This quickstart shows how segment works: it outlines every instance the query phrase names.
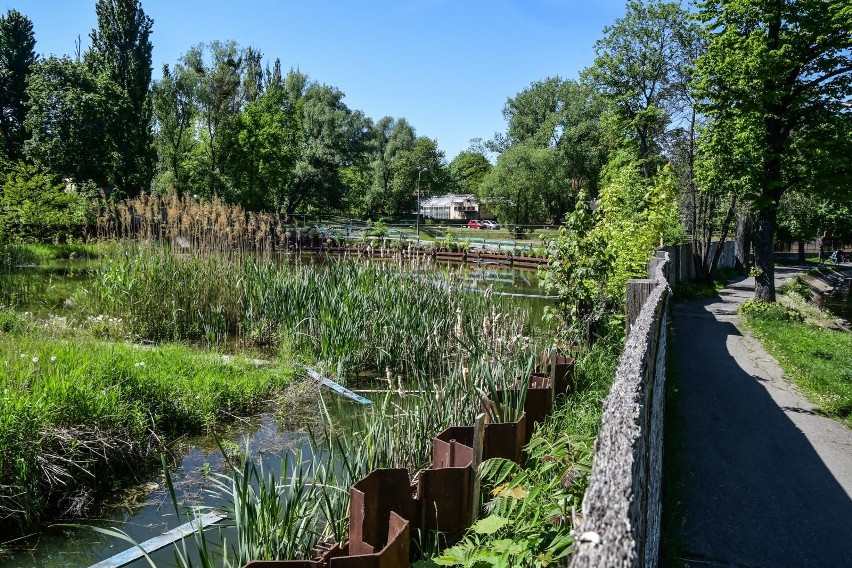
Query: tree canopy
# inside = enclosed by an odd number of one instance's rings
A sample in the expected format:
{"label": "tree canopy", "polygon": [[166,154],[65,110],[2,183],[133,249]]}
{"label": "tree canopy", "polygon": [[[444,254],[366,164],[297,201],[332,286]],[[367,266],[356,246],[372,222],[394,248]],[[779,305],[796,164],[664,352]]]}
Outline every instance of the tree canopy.
{"label": "tree canopy", "polygon": [[709,157],[705,174],[710,183],[731,184],[755,215],[754,247],[756,275],[755,298],[766,300],[775,299],[773,246],[782,197],[795,187],[815,196],[823,192],[850,196],[849,156],[852,152],[852,111],[849,107],[852,87],[852,9],[847,3],[815,0],[765,2],[754,0],[713,1],[699,3],[699,14],[709,38],[707,53],[697,60],[697,90],[705,112],[710,118],[705,145]]}
{"label": "tree canopy", "polygon": [[2,154],[9,163],[23,158],[23,144],[26,137],[24,124],[27,111],[28,96],[26,90],[26,82],[37,59],[34,49],[35,45],[32,22],[25,16],[15,10],[10,10],[7,14],[0,17],[0,135],[2,135]]}
{"label": "tree canopy", "polygon": [[138,0],[98,0],[95,6],[98,27],[90,32],[91,46],[84,58],[94,75],[108,77],[121,101],[116,104],[109,127],[115,147],[115,182],[124,194],[133,196],[150,187],[155,160],[152,126],[152,100],[150,96],[152,72],[152,44],[150,38],[153,22],[144,12]]}

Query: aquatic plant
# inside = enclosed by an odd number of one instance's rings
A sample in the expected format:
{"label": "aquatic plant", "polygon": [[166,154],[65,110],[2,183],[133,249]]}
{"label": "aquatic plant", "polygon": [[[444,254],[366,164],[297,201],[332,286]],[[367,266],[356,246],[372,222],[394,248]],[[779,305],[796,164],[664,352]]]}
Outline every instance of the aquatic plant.
{"label": "aquatic plant", "polygon": [[91,311],[122,317],[134,334],[149,339],[201,339],[215,345],[233,337],[243,344],[285,348],[288,354],[335,371],[338,378],[362,369],[382,373],[386,368],[409,379],[445,373],[448,363],[462,354],[469,358],[493,358],[517,352],[533,332],[524,312],[501,298],[471,293],[451,284],[436,283],[422,275],[422,261],[367,262],[348,260],[329,260],[320,264],[282,261],[242,254],[180,254],[151,245],[128,245],[120,248],[96,270],[90,301]]}

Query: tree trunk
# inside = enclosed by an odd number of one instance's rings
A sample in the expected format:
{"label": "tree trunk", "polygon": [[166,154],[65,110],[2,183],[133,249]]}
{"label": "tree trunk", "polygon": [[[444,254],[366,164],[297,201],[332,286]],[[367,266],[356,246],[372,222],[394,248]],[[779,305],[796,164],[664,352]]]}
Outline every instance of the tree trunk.
{"label": "tree trunk", "polygon": [[799,241],[798,244],[798,259],[799,263],[804,264],[806,261],[805,248],[805,244],[803,241]]}
{"label": "tree trunk", "polygon": [[751,216],[747,213],[743,213],[737,216],[736,242],[737,240],[737,255],[735,268],[743,274],[747,274],[749,267],[749,256],[751,251],[752,241],[752,225]]}
{"label": "tree trunk", "polygon": [[730,226],[735,214],[737,199],[736,195],[732,195],[727,212],[722,224],[720,235],[720,239],[718,243],[708,267],[708,271],[707,282],[713,282],[719,261],[730,230]]}
{"label": "tree trunk", "polygon": [[777,215],[774,209],[759,211],[756,215],[753,237],[754,257],[756,269],[754,299],[771,302],[775,301],[773,240],[775,232]]}

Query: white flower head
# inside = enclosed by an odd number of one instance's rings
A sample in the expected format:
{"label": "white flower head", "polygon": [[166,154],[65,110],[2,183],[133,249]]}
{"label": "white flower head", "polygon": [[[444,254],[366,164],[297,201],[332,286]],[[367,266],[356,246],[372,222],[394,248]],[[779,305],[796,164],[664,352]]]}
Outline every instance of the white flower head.
{"label": "white flower head", "polygon": [[39,357],[35,356],[31,358],[33,363],[37,363],[38,362],[38,358]]}
{"label": "white flower head", "polygon": [[51,356],[50,360],[51,362],[55,362],[57,359],[57,357],[55,356]]}

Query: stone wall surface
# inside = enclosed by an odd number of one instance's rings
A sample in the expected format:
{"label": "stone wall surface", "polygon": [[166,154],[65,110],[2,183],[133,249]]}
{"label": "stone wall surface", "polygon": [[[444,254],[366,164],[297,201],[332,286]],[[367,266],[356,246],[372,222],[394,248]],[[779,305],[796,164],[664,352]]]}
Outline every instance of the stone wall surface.
{"label": "stone wall surface", "polygon": [[675,248],[681,264],[673,263],[669,252],[661,251],[649,264],[649,279],[628,283],[628,339],[617,370],[613,386],[605,401],[601,428],[596,445],[595,459],[589,486],[583,500],[582,522],[575,531],[576,545],[570,564],[571,568],[590,567],[623,567],[656,566],[660,532],[663,403],[664,399],[666,330],[671,289],[668,282],[690,272],[683,264],[691,265],[691,254],[681,246]]}

